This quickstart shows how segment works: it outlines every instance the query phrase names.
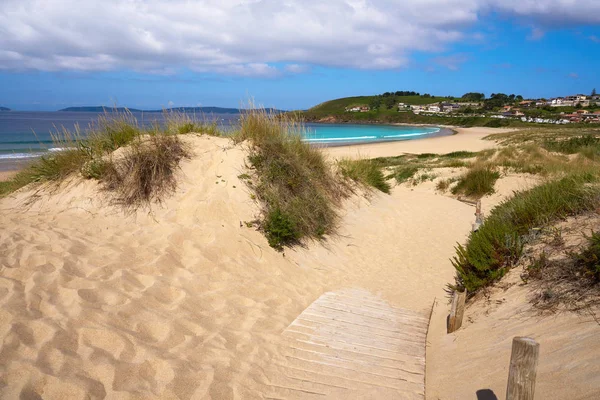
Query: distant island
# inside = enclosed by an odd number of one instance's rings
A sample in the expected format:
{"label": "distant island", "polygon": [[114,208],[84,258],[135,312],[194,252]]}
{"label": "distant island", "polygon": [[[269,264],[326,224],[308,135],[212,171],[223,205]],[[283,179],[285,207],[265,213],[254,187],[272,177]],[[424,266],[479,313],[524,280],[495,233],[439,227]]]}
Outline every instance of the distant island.
{"label": "distant island", "polygon": [[11,109],[4,107],[0,107],[0,111],[11,111]]}
{"label": "distant island", "polygon": [[[167,111],[165,112],[181,112],[190,113],[209,114],[213,113],[218,114],[239,114],[244,112],[244,109],[215,107],[181,107],[153,110],[144,110],[131,108],[119,107],[93,106],[86,106],[82,107],[68,107],[57,111],[64,112],[122,112],[126,111],[135,112],[146,112],[150,113]],[[282,113],[287,111],[270,108],[265,111],[276,113]]]}

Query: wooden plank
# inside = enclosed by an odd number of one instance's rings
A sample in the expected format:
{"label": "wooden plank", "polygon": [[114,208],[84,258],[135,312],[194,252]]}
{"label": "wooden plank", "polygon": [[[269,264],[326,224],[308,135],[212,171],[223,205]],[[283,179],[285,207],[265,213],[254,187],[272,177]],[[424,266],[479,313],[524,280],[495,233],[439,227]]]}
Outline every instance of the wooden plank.
{"label": "wooden plank", "polygon": [[268,392],[268,398],[309,398],[346,399],[394,398],[424,400],[425,356],[425,343],[429,320],[426,314],[391,306],[384,300],[366,291],[353,289],[335,292],[325,293],[292,322],[283,333],[281,342],[283,359],[275,365],[268,376],[270,385]]}
{"label": "wooden plank", "polygon": [[539,354],[539,344],[534,339],[526,337],[515,337],[513,340],[506,399],[509,400],[533,400],[534,396]]}

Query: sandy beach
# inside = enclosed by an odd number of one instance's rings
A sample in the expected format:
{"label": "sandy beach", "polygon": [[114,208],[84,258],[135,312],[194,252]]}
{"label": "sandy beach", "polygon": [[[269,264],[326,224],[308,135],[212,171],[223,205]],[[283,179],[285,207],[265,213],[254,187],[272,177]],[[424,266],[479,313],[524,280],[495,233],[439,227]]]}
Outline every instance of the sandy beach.
{"label": "sandy beach", "polygon": [[476,152],[497,146],[494,141],[483,140],[483,138],[494,133],[508,132],[515,129],[501,128],[495,128],[473,127],[469,128],[453,127],[446,127],[452,129],[457,132],[455,135],[429,138],[417,140],[400,141],[348,146],[332,147],[326,150],[329,155],[335,158],[342,158],[346,157],[353,158],[368,158],[396,156],[405,153],[419,154],[420,153],[430,153],[443,154],[458,151],[471,151]]}
{"label": "sandy beach", "polygon": [[[245,399],[264,398],[272,366],[284,361],[282,332],[317,298],[327,292],[352,289],[363,290],[395,307],[427,315],[434,309],[428,340],[426,398],[439,399],[476,398],[473,390],[484,378],[462,387],[450,384],[467,373],[485,377],[495,373],[494,385],[506,378],[506,337],[499,350],[492,338],[488,338],[485,318],[477,318],[477,329],[466,328],[451,336],[445,335],[443,325],[449,308],[444,289],[455,273],[450,262],[456,243],[465,241],[473,221],[474,207],[435,192],[432,185],[414,188],[396,185],[390,195],[375,193],[351,197],[343,206],[339,235],[279,253],[269,246],[263,234],[245,223],[254,220],[261,211],[239,175],[245,172],[245,149],[222,138],[186,136],[194,151],[192,158],[182,164],[177,192],[162,204],[133,215],[111,205],[93,181],[71,181],[31,203],[31,193],[21,192],[0,200],[0,383],[0,398],[82,399],[87,398],[133,399]],[[383,156],[425,152],[444,153],[461,150],[477,151],[496,145],[481,138],[498,130],[470,128],[458,130],[458,135],[422,140],[323,149],[330,157]],[[557,373],[550,379],[540,379],[543,394],[562,386],[590,386],[596,375],[578,374],[567,378]],[[522,177],[507,177],[498,181],[501,189],[495,201],[533,183]],[[567,363],[585,348],[572,347],[571,352],[546,362],[555,371],[559,362]],[[478,342],[477,355],[461,361],[462,343]],[[532,322],[509,333],[535,333],[548,326]],[[483,362],[501,352],[498,363]]]}

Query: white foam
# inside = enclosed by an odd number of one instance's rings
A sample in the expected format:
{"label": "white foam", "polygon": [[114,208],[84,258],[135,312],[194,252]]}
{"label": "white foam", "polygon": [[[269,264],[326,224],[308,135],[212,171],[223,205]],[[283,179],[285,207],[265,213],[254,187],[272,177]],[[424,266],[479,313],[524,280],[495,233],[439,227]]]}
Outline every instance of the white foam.
{"label": "white foam", "polygon": [[8,154],[0,154],[0,160],[3,159],[25,159],[38,157],[42,154],[22,153],[12,153]]}
{"label": "white foam", "polygon": [[303,139],[306,141],[345,141],[358,140],[375,139],[378,137],[374,136],[361,136],[359,137],[354,137],[334,138],[316,138],[310,139],[312,138]]}

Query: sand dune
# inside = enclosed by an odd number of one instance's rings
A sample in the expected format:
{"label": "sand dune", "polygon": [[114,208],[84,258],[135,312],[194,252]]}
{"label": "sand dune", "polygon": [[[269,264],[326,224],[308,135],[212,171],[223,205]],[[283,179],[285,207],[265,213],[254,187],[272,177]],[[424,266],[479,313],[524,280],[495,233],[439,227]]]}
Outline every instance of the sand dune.
{"label": "sand dune", "polygon": [[[261,212],[238,175],[245,171],[245,149],[220,138],[187,136],[195,155],[181,166],[178,191],[161,205],[129,215],[112,206],[93,181],[72,181],[30,203],[32,193],[18,193],[0,202],[0,398],[221,399],[263,399],[271,382],[273,366],[283,363],[290,339],[285,339],[284,331],[312,303],[326,292],[344,293],[349,290],[367,294],[383,304],[418,315],[428,315],[435,300],[436,305],[428,338],[427,369],[427,394],[432,399],[474,398],[474,391],[487,383],[500,395],[506,378],[503,358],[512,335],[528,333],[535,323],[513,319],[514,309],[499,310],[495,319],[480,316],[452,337],[442,332],[447,308],[444,287],[455,275],[449,259],[454,253],[454,243],[464,241],[473,221],[473,207],[436,193],[432,181],[416,187],[395,186],[390,196],[374,192],[368,199],[358,195],[345,202],[338,236],[280,253],[269,247],[263,234],[245,225]],[[390,151],[377,144],[369,148],[370,155],[396,155],[400,146],[415,152],[443,152],[484,147],[477,134],[395,144]],[[499,180],[497,194],[484,200],[485,211],[516,189],[526,188],[535,182],[530,177],[508,176]],[[579,347],[567,344],[565,335],[555,339],[558,346],[573,350],[569,357],[563,349],[552,359],[574,363],[593,337],[590,329]],[[556,386],[568,384],[568,377],[551,362],[543,392],[550,395]],[[479,365],[498,355],[498,361],[483,375],[457,386],[456,379],[478,375]],[[326,150],[330,155],[355,154],[359,146]],[[573,333],[578,320],[563,320],[559,328]],[[534,325],[554,330],[551,320]],[[480,312],[475,310],[467,312],[467,318]],[[460,144],[447,146],[455,138]],[[472,342],[476,353],[468,353]]]}
{"label": "sand dune", "polygon": [[345,205],[340,236],[281,254],[270,248],[261,233],[244,225],[260,212],[238,175],[244,172],[244,150],[224,139],[191,136],[196,155],[182,165],[178,193],[151,211],[128,215],[99,198],[95,182],[73,182],[27,206],[24,193],[0,201],[0,334],[3,340],[0,355],[0,398],[41,397],[45,399],[84,398],[259,398],[267,378],[265,371],[279,351],[282,331],[311,303],[326,291],[347,288],[364,288],[392,304],[419,311],[430,308],[435,296],[443,296],[443,285],[453,275],[449,259],[455,242],[462,239],[470,227],[472,208],[445,197],[396,187],[391,196],[375,194],[369,201],[357,196]]}

